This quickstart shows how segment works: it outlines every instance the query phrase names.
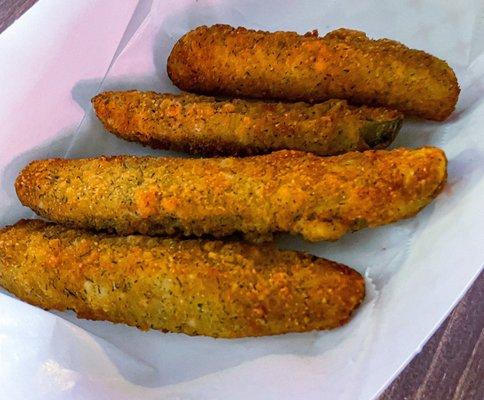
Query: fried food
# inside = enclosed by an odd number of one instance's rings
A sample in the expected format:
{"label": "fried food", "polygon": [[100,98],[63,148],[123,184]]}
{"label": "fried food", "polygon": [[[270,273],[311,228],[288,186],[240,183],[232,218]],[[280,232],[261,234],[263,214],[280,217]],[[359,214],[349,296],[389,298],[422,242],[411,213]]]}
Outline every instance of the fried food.
{"label": "fried food", "polygon": [[414,215],[425,206],[442,190],[446,177],[446,157],[442,150],[435,148],[423,148],[414,150],[406,149],[353,152],[331,157],[319,157],[309,153],[285,150],[262,156],[235,158],[194,159],[122,156],[72,160],[52,159],[31,162],[16,179],[16,190],[21,203],[48,219],[73,226],[128,233],[201,235],[210,234],[219,237],[241,232],[250,240],[270,239],[270,233],[277,232],[300,234],[309,241],[336,240],[349,231],[386,224]]}
{"label": "fried food", "polygon": [[339,29],[319,38],[316,30],[303,36],[293,32],[265,32],[233,27],[226,25],[215,25],[210,27],[201,26],[185,34],[175,45],[168,59],[167,72],[174,84],[183,90],[204,94],[227,95],[241,97],[270,98],[284,100],[317,102],[335,98],[346,99],[352,103],[383,106],[397,109],[407,114],[440,121],[448,117],[455,108],[459,92],[458,84],[454,73],[446,62],[424,52],[409,48],[398,42],[386,39],[371,40],[363,32],[345,29]]}
{"label": "fried food", "polygon": [[348,106],[345,100],[331,100],[324,103],[312,105],[305,103],[269,103],[258,101],[236,100],[218,101],[214,98],[189,94],[159,94],[152,92],[127,91],[102,93],[91,99],[97,115],[108,131],[124,139],[137,142],[157,148],[207,155],[247,155],[260,154],[282,149],[291,149],[309,151],[321,155],[332,155],[354,150],[366,150],[372,148],[384,148],[392,142],[400,128],[403,116],[397,111],[382,108],[356,107]]}
{"label": "fried food", "polygon": [[72,229],[31,219],[0,230],[0,285],[23,300],[46,309],[73,310],[82,318],[125,323],[145,330],[150,328],[173,332],[229,338],[268,335],[334,328],[345,324],[364,298],[365,286],[363,277],[357,272],[341,264],[295,251],[281,251],[269,245],[255,246],[239,242],[225,243],[219,241],[171,239],[142,236],[119,237]]}

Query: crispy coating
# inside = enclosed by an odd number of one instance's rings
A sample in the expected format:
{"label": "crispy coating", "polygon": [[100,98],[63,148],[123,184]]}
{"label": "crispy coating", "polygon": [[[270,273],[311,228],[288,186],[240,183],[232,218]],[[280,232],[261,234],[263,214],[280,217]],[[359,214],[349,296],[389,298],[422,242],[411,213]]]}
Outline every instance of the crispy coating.
{"label": "crispy coating", "polygon": [[169,239],[143,236],[119,237],[72,229],[31,219],[0,230],[0,284],[21,299],[46,309],[73,310],[82,318],[125,323],[145,330],[150,328],[193,335],[204,335],[229,338],[268,335],[334,328],[345,324],[364,298],[365,286],[363,277],[357,272],[341,264],[295,251],[281,251],[272,246],[255,246],[239,242],[224,243],[220,241]]}
{"label": "crispy coating", "polygon": [[356,107],[350,106],[343,100],[333,100],[313,105],[305,103],[269,103],[258,101],[236,100],[218,101],[214,98],[189,94],[178,95],[136,91],[104,92],[93,98],[92,102],[97,115],[108,131],[126,140],[139,142],[152,147],[214,156],[227,155],[250,155],[267,153],[275,150],[290,149],[309,151],[321,155],[332,155],[354,150],[366,150],[372,148],[384,148],[392,142],[400,128],[403,116],[397,111],[382,108]]}
{"label": "crispy coating", "polygon": [[424,52],[409,48],[398,42],[386,39],[371,40],[363,32],[345,29],[339,29],[319,38],[316,30],[303,36],[293,32],[265,32],[231,27],[227,25],[215,25],[210,27],[201,26],[185,34],[175,45],[168,59],[167,71],[174,84],[183,90],[206,94],[217,94],[298,101],[318,102],[333,98],[346,99],[355,104],[377,105],[397,109],[407,114],[435,120],[443,120],[451,114],[457,101],[459,89],[455,74],[446,62]]}
{"label": "crispy coating", "polygon": [[155,234],[213,235],[217,237],[243,232],[248,239],[257,240],[269,239],[272,232],[287,232],[301,235],[309,241],[336,240],[347,232],[389,223],[412,216],[431,201],[440,191],[446,179],[446,157],[442,150],[435,148],[423,148],[414,150],[406,149],[353,152],[331,157],[319,157],[309,153],[284,150],[267,155],[242,158],[193,159],[121,156],[73,160],[51,159],[31,162],[16,179],[16,191],[21,202],[42,216],[54,221],[79,227],[114,230],[122,234],[134,233]]}

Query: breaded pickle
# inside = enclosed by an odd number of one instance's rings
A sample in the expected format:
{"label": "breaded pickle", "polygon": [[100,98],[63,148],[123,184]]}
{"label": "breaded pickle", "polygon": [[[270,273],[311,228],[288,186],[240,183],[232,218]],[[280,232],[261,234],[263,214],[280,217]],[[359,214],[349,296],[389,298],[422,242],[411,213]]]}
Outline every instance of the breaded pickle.
{"label": "breaded pickle", "polygon": [[303,35],[292,32],[268,32],[237,28],[226,25],[214,25],[210,27],[201,26],[185,34],[175,45],[168,59],[167,71],[174,84],[183,90],[203,94],[276,99],[280,100],[318,102],[334,98],[346,99],[355,104],[375,105],[397,109],[406,114],[439,121],[448,117],[454,109],[459,93],[459,88],[455,74],[446,62],[422,51],[411,49],[396,41],[385,39],[371,40],[362,32],[345,29],[339,29],[319,38],[317,31]]}
{"label": "breaded pickle", "polygon": [[345,324],[364,298],[365,286],[363,277],[357,272],[343,265],[295,251],[281,251],[269,245],[255,246],[239,242],[224,243],[220,241],[168,239],[143,236],[118,237],[107,234],[97,234],[47,223],[39,220],[29,220],[0,230],[0,285],[21,299],[45,309],[74,310],[79,317],[123,323],[141,328],[229,338],[268,335],[334,328]]}
{"label": "breaded pickle", "polygon": [[250,155],[267,153],[275,150],[286,149],[309,151],[319,155],[333,155],[355,150],[363,151],[373,148],[384,148],[392,142],[400,128],[403,116],[397,111],[382,108],[356,107],[350,106],[343,100],[334,100],[312,105],[305,103],[270,103],[237,99],[220,101],[210,97],[187,94],[159,94],[158,93],[135,91],[105,92],[93,97],[92,102],[97,115],[108,131],[124,139],[157,148],[214,156],[229,155]]}
{"label": "breaded pickle", "polygon": [[219,237],[241,232],[250,240],[270,239],[270,235],[275,232],[298,234],[311,241],[336,240],[349,231],[386,224],[412,216],[429,203],[441,191],[446,179],[446,157],[442,150],[435,148],[422,148],[355,152],[329,157],[321,157],[308,153],[285,150],[266,155],[241,158],[188,159],[168,157],[144,157],[122,156],[72,160],[64,159],[51,159],[31,162],[18,176],[15,186],[20,201],[40,215],[53,221],[79,227],[115,231],[121,234],[140,233],[154,235],[158,234],[211,235]]}

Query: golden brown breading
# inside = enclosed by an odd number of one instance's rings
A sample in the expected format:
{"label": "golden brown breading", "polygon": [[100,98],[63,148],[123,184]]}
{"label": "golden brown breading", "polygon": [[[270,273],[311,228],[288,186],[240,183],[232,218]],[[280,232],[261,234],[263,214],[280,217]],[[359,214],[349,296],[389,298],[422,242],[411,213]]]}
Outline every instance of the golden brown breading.
{"label": "golden brown breading", "polygon": [[392,142],[400,127],[403,116],[397,111],[382,108],[352,107],[343,100],[331,100],[324,103],[312,105],[305,103],[269,103],[258,101],[236,100],[217,101],[212,97],[183,94],[178,95],[136,91],[101,93],[92,99],[95,111],[107,130],[125,139],[158,148],[208,155],[247,155],[260,154],[282,149],[291,149],[309,151],[321,155],[332,155],[354,150],[366,150],[372,148],[384,148]]}
{"label": "golden brown breading", "polygon": [[451,114],[457,101],[459,89],[455,74],[446,62],[424,52],[408,48],[402,44],[388,39],[371,40],[362,32],[345,29],[336,30],[320,38],[317,31],[303,36],[293,32],[265,32],[232,27],[225,25],[215,25],[210,27],[202,26],[185,34],[175,45],[168,59],[167,71],[174,84],[183,90],[206,94],[221,94],[241,97],[270,98],[295,101],[322,101],[332,98],[346,99],[355,104],[378,105],[397,109],[407,114],[435,120],[443,120]]}
{"label": "golden brown breading", "polygon": [[80,317],[128,324],[144,329],[150,328],[193,335],[204,335],[227,338],[268,335],[334,328],[345,324],[364,298],[365,286],[363,277],[357,272],[343,265],[295,251],[281,251],[271,246],[254,246],[238,242],[226,243],[218,241],[167,239],[142,236],[119,237],[72,229],[31,219],[0,230],[0,284],[21,299],[46,309],[74,310]]}
{"label": "golden brown breading", "polygon": [[319,157],[308,153],[284,150],[267,155],[242,158],[193,159],[121,156],[74,160],[54,159],[33,162],[22,171],[16,181],[16,190],[21,202],[43,216],[54,221],[80,227],[114,230],[122,234],[137,232],[148,234],[186,234],[223,236],[242,231],[249,238],[262,240],[273,232],[299,233],[310,241],[339,239],[345,232],[389,223],[412,216],[431,201],[440,191],[446,179],[446,158],[442,150],[435,148],[422,148],[415,150],[406,149],[354,152],[332,157]]}

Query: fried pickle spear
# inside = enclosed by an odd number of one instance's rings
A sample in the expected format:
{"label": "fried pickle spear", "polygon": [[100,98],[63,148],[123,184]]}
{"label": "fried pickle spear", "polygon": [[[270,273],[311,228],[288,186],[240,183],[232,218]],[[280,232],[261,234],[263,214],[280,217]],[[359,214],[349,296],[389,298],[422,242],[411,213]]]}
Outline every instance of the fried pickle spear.
{"label": "fried pickle spear", "polygon": [[121,156],[73,160],[53,159],[32,162],[21,172],[16,181],[16,191],[22,203],[48,219],[73,226],[128,233],[201,235],[208,234],[219,237],[241,232],[250,240],[270,239],[270,233],[277,232],[300,234],[309,241],[336,240],[349,231],[386,224],[414,215],[425,206],[442,190],[446,176],[446,157],[442,150],[435,148],[422,148],[415,150],[406,149],[353,152],[331,157],[319,157],[308,153],[284,150],[267,155],[242,158],[193,159]]}
{"label": "fried pickle spear", "polygon": [[382,108],[356,107],[348,106],[345,100],[331,100],[324,103],[312,105],[305,103],[267,103],[259,101],[236,100],[218,101],[211,97],[183,94],[178,95],[136,91],[104,92],[93,98],[92,102],[97,115],[108,131],[126,140],[139,142],[152,147],[208,155],[247,155],[260,154],[282,149],[291,149],[308,151],[321,155],[332,155],[354,150],[366,150],[372,148],[384,148],[392,142],[400,128],[403,116],[397,111]]}
{"label": "fried pickle spear", "polygon": [[173,332],[229,338],[268,335],[334,328],[345,324],[364,298],[365,286],[363,277],[357,272],[341,264],[295,251],[281,251],[272,246],[255,246],[239,242],[225,243],[219,241],[171,239],[142,236],[119,237],[72,229],[31,219],[0,230],[0,285],[21,299],[45,309],[74,310],[79,317],[128,324],[145,330],[150,328]]}
{"label": "fried pickle spear", "polygon": [[183,90],[205,94],[220,94],[240,97],[269,98],[284,100],[317,102],[333,98],[346,99],[355,104],[377,105],[397,109],[407,114],[440,121],[448,117],[455,108],[459,92],[458,84],[454,73],[446,62],[424,52],[409,48],[398,42],[386,39],[371,40],[362,32],[340,28],[320,38],[317,31],[302,36],[294,32],[266,32],[231,27],[227,25],[215,25],[210,27],[201,26],[185,34],[175,45],[168,59],[167,72],[174,84]]}

